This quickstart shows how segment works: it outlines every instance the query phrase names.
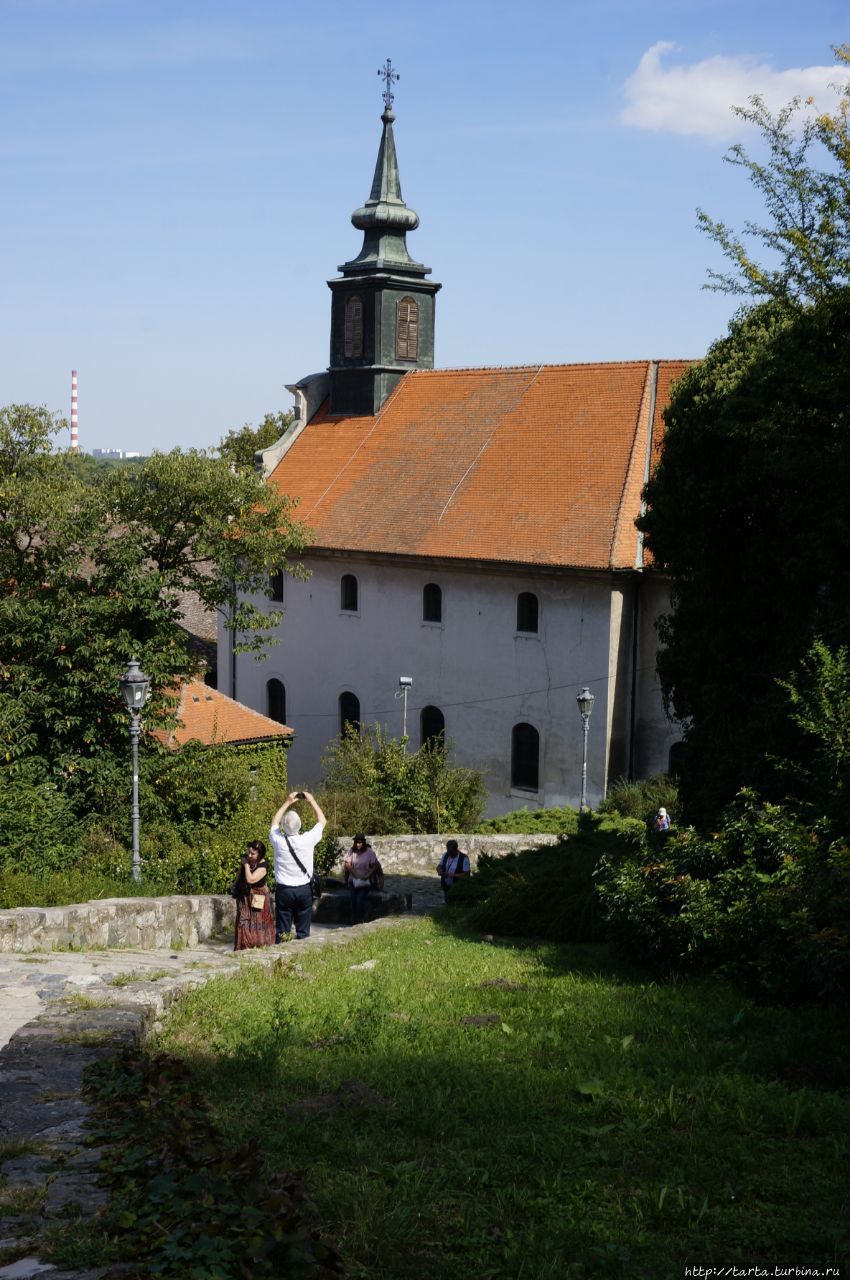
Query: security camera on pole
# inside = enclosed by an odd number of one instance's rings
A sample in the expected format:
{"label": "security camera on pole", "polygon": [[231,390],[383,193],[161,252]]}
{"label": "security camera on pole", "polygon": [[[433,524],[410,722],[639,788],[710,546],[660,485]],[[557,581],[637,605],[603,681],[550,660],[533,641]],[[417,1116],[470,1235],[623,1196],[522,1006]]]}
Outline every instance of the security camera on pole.
{"label": "security camera on pole", "polygon": [[408,694],[413,685],[413,678],[409,676],[399,676],[399,689],[395,695],[396,698],[403,697],[403,738],[406,743],[407,737]]}

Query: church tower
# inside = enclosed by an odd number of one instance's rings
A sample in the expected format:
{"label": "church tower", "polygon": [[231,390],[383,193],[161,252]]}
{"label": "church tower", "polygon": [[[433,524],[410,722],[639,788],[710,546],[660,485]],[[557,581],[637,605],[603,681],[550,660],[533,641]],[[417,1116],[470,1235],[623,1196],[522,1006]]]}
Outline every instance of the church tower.
{"label": "church tower", "polygon": [[419,226],[419,216],[403,202],[393,131],[392,84],[398,78],[389,60],[380,74],[385,79],[383,129],[371,191],[365,205],[352,213],[351,223],[363,233],[363,245],[357,257],[339,266],[342,276],[328,282],[332,295],[330,358],[330,414],[364,416],[377,414],[387,396],[407,371],[434,367],[434,326],[435,296],[441,285],[424,279],[432,270],[409,257],[405,235]]}

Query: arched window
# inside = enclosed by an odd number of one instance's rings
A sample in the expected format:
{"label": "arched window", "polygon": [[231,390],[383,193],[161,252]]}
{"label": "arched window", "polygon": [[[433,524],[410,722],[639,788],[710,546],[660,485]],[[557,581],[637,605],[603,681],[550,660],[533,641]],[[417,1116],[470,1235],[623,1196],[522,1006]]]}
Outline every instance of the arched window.
{"label": "arched window", "polygon": [[517,631],[527,633],[537,633],[539,628],[539,604],[538,597],[532,592],[520,592],[517,598]]}
{"label": "arched window", "polygon": [[667,772],[670,777],[677,778],[681,776],[684,761],[687,751],[687,745],[685,741],[679,741],[672,744],[669,750],[668,761],[668,768]]}
{"label": "arched window", "polygon": [[363,348],[363,328],[362,301],[360,297],[355,295],[348,298],[345,303],[344,318],[344,358],[356,358],[362,356]]}
{"label": "arched window", "polygon": [[272,572],[269,577],[269,584],[268,593],[271,601],[275,602],[282,603],[284,599],[284,578],[283,571],[278,569]]}
{"label": "arched window", "polygon": [[423,589],[423,621],[438,623],[442,621],[442,591],[439,585],[434,583],[428,583]]}
{"label": "arched window", "polygon": [[344,611],[349,611],[356,612],[358,609],[358,582],[356,577],[351,574],[344,574],[341,579],[340,609]]}
{"label": "arched window", "polygon": [[344,734],[348,725],[359,731],[360,727],[360,702],[356,695],[349,691],[344,691],[339,698],[339,713],[340,733]]}
{"label": "arched window", "polygon": [[412,297],[406,297],[397,302],[397,328],[396,355],[397,359],[414,361],[418,359],[419,306]]}
{"label": "arched window", "polygon": [[539,733],[533,726],[527,723],[519,723],[513,727],[512,734],[511,765],[511,783],[512,787],[537,791],[539,787]]}
{"label": "arched window", "polygon": [[286,723],[286,700],[285,687],[279,679],[273,678],[267,682],[266,690],[267,698],[267,714],[270,719],[282,724]]}
{"label": "arched window", "polygon": [[430,705],[424,707],[420,714],[420,737],[422,746],[429,742],[443,742],[445,733],[445,719],[443,713],[438,707]]}

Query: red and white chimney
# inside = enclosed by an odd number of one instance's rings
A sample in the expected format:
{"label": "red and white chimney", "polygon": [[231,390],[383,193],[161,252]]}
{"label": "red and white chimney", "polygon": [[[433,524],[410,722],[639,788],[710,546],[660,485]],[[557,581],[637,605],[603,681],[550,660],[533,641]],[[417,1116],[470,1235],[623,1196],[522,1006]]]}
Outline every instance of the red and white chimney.
{"label": "red and white chimney", "polygon": [[70,447],[72,451],[79,452],[78,417],[78,377],[76,369],[71,371],[71,407],[70,430]]}

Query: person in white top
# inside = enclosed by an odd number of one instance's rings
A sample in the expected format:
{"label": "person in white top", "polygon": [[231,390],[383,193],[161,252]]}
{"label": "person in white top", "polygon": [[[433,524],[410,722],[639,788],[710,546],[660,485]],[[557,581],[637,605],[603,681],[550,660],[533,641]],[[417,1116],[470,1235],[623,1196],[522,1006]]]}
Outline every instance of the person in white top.
{"label": "person in white top", "polygon": [[[321,839],[327,819],[312,794],[308,792],[294,792],[289,794],[272,819],[270,838],[274,853],[275,899],[275,940],[278,944],[291,930],[294,916],[296,939],[310,937],[312,898],[310,883],[314,867],[314,849]],[[302,833],[300,816],[289,808],[299,800],[305,800],[312,808],[318,821],[310,830]],[[297,859],[304,868],[299,867]]]}

